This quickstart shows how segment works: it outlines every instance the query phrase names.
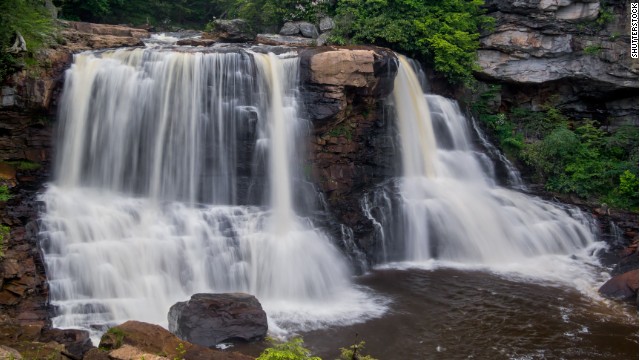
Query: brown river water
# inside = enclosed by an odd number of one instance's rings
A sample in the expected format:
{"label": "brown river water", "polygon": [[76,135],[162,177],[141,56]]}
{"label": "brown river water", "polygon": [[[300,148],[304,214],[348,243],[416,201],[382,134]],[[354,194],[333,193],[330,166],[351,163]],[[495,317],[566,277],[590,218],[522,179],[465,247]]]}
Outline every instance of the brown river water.
{"label": "brown river water", "polygon": [[[386,270],[376,270],[359,278],[359,283],[390,299],[389,311],[382,317],[358,324],[301,333],[308,348],[323,359],[336,359],[339,355],[339,349],[360,341],[366,341],[364,353],[381,360],[430,359],[638,359],[638,312],[633,306],[592,299],[571,288],[517,281],[486,272],[451,269],[421,270]],[[262,347],[254,345],[234,348],[257,356]]]}

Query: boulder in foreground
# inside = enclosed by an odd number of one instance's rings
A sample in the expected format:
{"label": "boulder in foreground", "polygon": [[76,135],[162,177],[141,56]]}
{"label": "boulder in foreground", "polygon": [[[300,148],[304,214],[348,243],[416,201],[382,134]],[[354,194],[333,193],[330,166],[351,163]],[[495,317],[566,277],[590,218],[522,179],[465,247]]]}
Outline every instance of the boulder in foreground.
{"label": "boulder in foreground", "polygon": [[175,303],[170,309],[168,318],[169,322],[169,330],[180,338],[198,345],[210,347],[229,340],[255,341],[263,339],[267,332],[267,317],[258,300],[252,295],[241,293],[228,293],[226,294],[194,294],[189,301]]}
{"label": "boulder in foreground", "polygon": [[[138,359],[142,358],[149,359],[173,359],[178,358],[188,360],[194,359],[203,360],[248,360],[253,358],[248,356],[234,352],[225,352],[207,348],[181,340],[160,326],[137,321],[128,321],[111,329],[103,335],[100,344],[100,351],[105,351],[109,359]],[[90,354],[93,359],[99,360],[103,354],[94,351]]]}

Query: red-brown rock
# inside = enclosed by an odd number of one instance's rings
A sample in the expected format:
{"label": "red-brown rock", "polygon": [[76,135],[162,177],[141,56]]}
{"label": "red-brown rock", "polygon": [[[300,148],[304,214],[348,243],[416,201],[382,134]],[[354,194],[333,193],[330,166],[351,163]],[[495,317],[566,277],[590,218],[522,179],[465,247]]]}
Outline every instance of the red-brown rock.
{"label": "red-brown rock", "polygon": [[[127,321],[104,335],[100,343],[100,348],[106,349],[117,350],[116,347],[123,347],[127,346],[126,351],[115,352],[115,355],[120,356],[124,354],[157,354],[170,359],[178,358],[182,358],[186,360],[248,360],[253,358],[234,352],[225,352],[206,348],[180,339],[165,329],[160,326],[137,321]],[[96,359],[100,359],[99,355],[94,351],[90,354]]]}
{"label": "red-brown rock", "polygon": [[628,300],[637,299],[639,284],[639,271],[636,269],[614,277],[601,286],[599,290],[600,294],[608,298],[623,300]]}

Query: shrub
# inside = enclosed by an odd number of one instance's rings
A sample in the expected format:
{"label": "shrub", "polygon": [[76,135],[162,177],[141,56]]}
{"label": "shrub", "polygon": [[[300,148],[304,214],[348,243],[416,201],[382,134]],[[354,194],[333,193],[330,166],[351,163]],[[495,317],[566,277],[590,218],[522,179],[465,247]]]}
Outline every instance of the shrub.
{"label": "shrub", "polygon": [[322,360],[318,357],[311,356],[310,351],[303,346],[304,344],[302,338],[297,337],[283,343],[277,343],[271,339],[273,346],[264,350],[256,360]]}

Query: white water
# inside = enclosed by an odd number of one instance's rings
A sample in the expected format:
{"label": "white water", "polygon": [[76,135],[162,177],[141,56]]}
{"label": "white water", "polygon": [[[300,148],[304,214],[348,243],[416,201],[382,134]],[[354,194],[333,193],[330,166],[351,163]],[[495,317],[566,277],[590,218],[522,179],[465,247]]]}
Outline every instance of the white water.
{"label": "white water", "polygon": [[[402,176],[394,190],[384,188],[366,198],[363,210],[371,218],[371,208],[378,206],[383,208],[395,205],[400,207],[401,217],[385,216],[394,213],[388,210],[377,212],[385,215],[375,221],[386,222],[381,238],[398,238],[393,246],[387,239],[382,245],[387,261],[404,261],[412,266],[431,267],[436,263],[449,266],[483,268],[491,271],[572,284],[581,289],[592,288],[599,277],[597,263],[591,255],[598,247],[588,219],[576,209],[551,203],[535,197],[498,186],[492,171],[485,166],[486,156],[473,148],[467,121],[454,101],[436,95],[424,95],[414,72],[406,59],[400,57],[400,67],[393,94],[402,149]],[[403,226],[395,226],[388,222],[400,222]],[[388,199],[395,196],[397,200],[391,203]]]}
{"label": "white water", "polygon": [[78,54],[68,73],[61,105],[57,179],[42,197],[45,203],[43,243],[53,305],[58,309],[52,325],[104,331],[105,327],[133,319],[166,325],[169,306],[196,293],[241,291],[256,295],[269,315],[271,331],[309,329],[328,324],[357,322],[382,313],[385,307],[349,282],[350,272],[342,255],[309,220],[296,215],[291,191],[298,191],[293,181],[298,174],[295,136],[304,136],[305,123],[298,118],[296,91],[299,64],[297,58],[280,58],[272,54],[176,52],[148,49],[140,49]]}

